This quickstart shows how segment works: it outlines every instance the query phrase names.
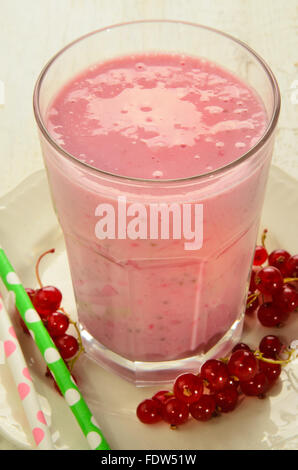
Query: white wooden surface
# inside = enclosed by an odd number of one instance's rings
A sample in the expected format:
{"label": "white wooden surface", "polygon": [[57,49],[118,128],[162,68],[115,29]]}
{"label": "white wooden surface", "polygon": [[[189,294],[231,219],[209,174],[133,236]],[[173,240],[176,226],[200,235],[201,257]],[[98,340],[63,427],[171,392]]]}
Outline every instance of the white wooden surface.
{"label": "white wooden surface", "polygon": [[295,92],[290,86],[296,84],[296,101],[298,101],[298,75],[297,32],[298,0],[214,0],[22,0],[0,0],[0,80],[5,84],[5,104],[0,106],[0,197],[31,173],[43,167],[41,155],[32,109],[32,95],[34,84],[39,72],[46,61],[63,46],[75,38],[89,31],[118,22],[139,19],[166,18],[197,22],[221,29],[243,40],[263,56],[272,68],[278,80],[282,95],[282,109],[273,161],[282,168],[298,178],[297,126],[298,104],[294,104]]}
{"label": "white wooden surface", "polygon": [[[140,19],[177,19],[200,23],[220,29],[235,36],[249,44],[253,48],[268,62],[276,76],[280,86],[282,97],[282,108],[273,160],[278,166],[298,179],[297,123],[298,111],[298,57],[297,53],[298,13],[298,0],[101,0],[0,0],[0,91],[2,81],[5,87],[5,103],[1,105],[1,90],[0,94],[0,197],[33,172],[43,167],[42,159],[32,109],[32,92],[38,74],[45,62],[58,50],[72,40],[89,31],[119,22]],[[0,437],[0,449],[14,448]]]}

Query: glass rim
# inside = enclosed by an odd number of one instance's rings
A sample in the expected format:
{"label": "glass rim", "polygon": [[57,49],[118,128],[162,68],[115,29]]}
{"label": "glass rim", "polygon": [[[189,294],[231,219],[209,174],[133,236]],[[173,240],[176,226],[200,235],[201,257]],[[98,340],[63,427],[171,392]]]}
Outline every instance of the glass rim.
{"label": "glass rim", "polygon": [[[97,29],[85,34],[70,42],[49,59],[42,69],[38,77],[34,88],[33,97],[33,107],[35,119],[39,129],[49,144],[60,154],[85,169],[97,174],[128,182],[141,182],[157,184],[170,183],[190,182],[221,174],[237,166],[247,160],[266,144],[276,127],[280,111],[281,101],[279,86],[275,77],[271,69],[261,56],[245,43],[229,34],[212,27],[190,22],[176,20],[158,19],[148,20],[139,20],[119,23]],[[206,30],[210,32],[226,38],[237,44],[251,54],[263,69],[268,77],[273,93],[273,109],[265,130],[261,138],[250,149],[235,160],[221,167],[202,174],[179,178],[163,179],[162,178],[156,179],[144,178],[120,175],[100,169],[80,160],[75,156],[63,149],[50,134],[42,117],[39,104],[40,100],[41,87],[48,71],[54,62],[69,49],[85,39],[97,34],[125,26],[150,23],[154,24],[161,23],[167,23],[194,27]]]}

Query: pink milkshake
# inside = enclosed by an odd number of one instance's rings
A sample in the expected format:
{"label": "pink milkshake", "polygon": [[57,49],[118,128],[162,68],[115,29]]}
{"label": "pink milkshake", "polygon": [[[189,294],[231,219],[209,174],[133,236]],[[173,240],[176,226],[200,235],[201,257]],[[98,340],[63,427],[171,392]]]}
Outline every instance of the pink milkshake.
{"label": "pink milkshake", "polygon": [[[262,100],[251,86],[221,66],[209,60],[182,53],[151,52],[124,55],[93,64],[68,79],[52,97],[44,113],[45,128],[57,149],[52,149],[47,141],[41,140],[54,202],[65,239],[82,332],[87,350],[97,361],[139,384],[170,380],[182,370],[194,370],[204,358],[226,353],[241,334],[247,288],[272,149],[272,138],[259,149],[258,144],[267,131],[269,117]],[[256,151],[248,158],[242,157],[256,146]],[[57,147],[64,153],[65,159],[58,155]]]}

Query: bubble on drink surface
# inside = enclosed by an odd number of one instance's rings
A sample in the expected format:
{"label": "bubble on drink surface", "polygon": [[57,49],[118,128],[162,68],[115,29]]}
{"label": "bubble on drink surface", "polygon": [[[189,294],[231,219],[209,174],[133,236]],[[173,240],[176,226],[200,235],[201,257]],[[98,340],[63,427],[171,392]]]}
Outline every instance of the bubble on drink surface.
{"label": "bubble on drink surface", "polygon": [[216,147],[220,147],[218,148],[224,147],[225,144],[223,143],[225,142],[219,141],[217,143],[216,141],[216,145],[215,143]]}
{"label": "bubble on drink surface", "polygon": [[196,155],[198,154],[194,155],[194,159],[200,159],[200,155]]}
{"label": "bubble on drink surface", "polygon": [[223,112],[223,108],[219,106],[206,106],[204,109],[211,114],[218,114],[222,112]]}
{"label": "bubble on drink surface", "polygon": [[236,148],[242,148],[246,146],[246,144],[242,142],[236,142],[235,145]]}
{"label": "bubble on drink surface", "polygon": [[248,111],[247,108],[236,108],[233,112],[237,114],[239,114],[244,113]]}
{"label": "bubble on drink surface", "polygon": [[163,172],[159,170],[155,170],[152,174],[153,177],[158,178],[162,177],[163,176]]}

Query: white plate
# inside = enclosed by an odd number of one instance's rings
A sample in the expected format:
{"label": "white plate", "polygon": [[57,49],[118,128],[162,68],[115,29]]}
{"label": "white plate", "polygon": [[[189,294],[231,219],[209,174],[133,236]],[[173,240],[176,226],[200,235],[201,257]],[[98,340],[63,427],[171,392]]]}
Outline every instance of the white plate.
{"label": "white plate", "polygon": [[[137,449],[298,449],[298,359],[283,369],[280,382],[276,384],[266,399],[245,398],[233,412],[203,424],[192,420],[175,431],[169,429],[168,425],[162,422],[152,426],[144,425],[137,420],[135,413],[137,404],[162,387],[139,389],[103,369],[84,355],[75,366],[74,373],[78,380],[78,385],[103,431],[113,450]],[[41,267],[42,278],[45,284],[53,284],[60,288],[63,294],[63,307],[75,318],[76,312],[67,259],[62,235],[52,208],[45,173],[40,171],[27,178],[20,186],[0,200],[0,240],[20,277],[25,287],[37,287],[34,270],[34,265],[39,254],[53,247],[57,250],[43,260]],[[294,253],[298,252],[297,236],[298,230],[297,210],[298,202],[298,183],[276,167],[272,167],[266,197],[261,228],[267,227],[269,231],[268,242],[269,248],[283,247]],[[17,333],[39,394],[46,398],[51,410],[51,432],[61,435],[56,442],[57,448],[88,449],[87,445],[79,427],[64,400],[54,389],[50,380],[44,376],[45,365],[35,344],[18,328]],[[19,448],[34,448],[30,432],[22,407],[6,365],[0,365],[0,431],[7,440]],[[273,332],[278,334],[288,343],[298,338],[298,316],[293,314],[287,326],[278,331],[261,327],[255,317],[246,321],[243,340],[256,347],[263,336]]]}

